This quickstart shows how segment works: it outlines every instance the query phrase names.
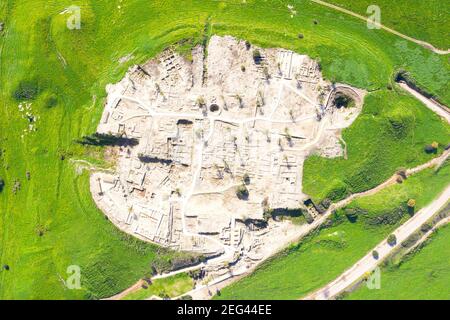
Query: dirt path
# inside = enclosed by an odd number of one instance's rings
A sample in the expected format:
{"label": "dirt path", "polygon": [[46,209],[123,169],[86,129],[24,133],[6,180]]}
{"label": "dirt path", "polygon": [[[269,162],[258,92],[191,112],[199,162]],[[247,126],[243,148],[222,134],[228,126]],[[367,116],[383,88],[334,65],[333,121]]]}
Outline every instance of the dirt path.
{"label": "dirt path", "polygon": [[374,258],[371,251],[354,265],[335,280],[323,288],[320,289],[312,294],[308,295],[305,299],[323,300],[333,298],[357,281],[373,270],[376,266],[392,253],[393,250],[397,249],[404,240],[405,240],[445,205],[450,197],[450,184],[440,196],[427,206],[423,208],[405,223],[395,230],[393,233],[396,237],[396,243],[393,247],[387,243],[387,239],[385,239],[373,249],[377,251],[379,255],[378,259]]}
{"label": "dirt path", "polygon": [[[391,33],[404,39],[415,43],[427,49],[432,51],[437,54],[442,55],[446,55],[450,53],[450,49],[444,50],[438,49],[429,43],[421,40],[416,39],[401,33],[395,30],[385,26],[379,23],[373,23],[378,27],[386,31]],[[316,3],[330,8],[347,14],[365,21],[367,21],[367,17],[356,13],[338,6],[319,0],[310,0]]]}

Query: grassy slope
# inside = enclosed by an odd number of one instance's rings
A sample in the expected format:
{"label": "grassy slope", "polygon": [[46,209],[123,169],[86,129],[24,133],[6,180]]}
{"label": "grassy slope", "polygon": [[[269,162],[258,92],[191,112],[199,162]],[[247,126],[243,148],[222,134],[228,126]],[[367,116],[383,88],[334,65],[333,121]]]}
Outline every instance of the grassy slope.
{"label": "grassy slope", "polygon": [[381,23],[400,32],[415,38],[426,41],[439,48],[446,49],[450,48],[449,38],[450,20],[448,16],[450,9],[450,2],[438,0],[429,0],[425,1],[419,0],[396,0],[394,6],[392,0],[379,0],[375,1],[369,0],[326,0],[327,2],[335,4],[360,14],[369,16],[366,13],[369,5],[378,5],[381,10]]}
{"label": "grassy slope", "polygon": [[[0,263],[10,265],[11,271],[0,273],[0,298],[85,298],[87,293],[100,297],[114,293],[133,283],[148,269],[148,265],[155,257],[155,247],[124,239],[100,214],[90,198],[86,174],[77,176],[69,157],[82,157],[73,145],[73,140],[94,131],[101,113],[107,83],[118,80],[131,64],[146,60],[168,45],[183,38],[201,35],[205,21],[210,15],[214,33],[235,35],[266,46],[281,46],[321,58],[325,76],[370,89],[385,87],[396,68],[403,67],[411,71],[421,84],[446,102],[450,101],[448,86],[449,62],[423,49],[380,31],[368,31],[361,22],[305,1],[294,2],[301,9],[294,19],[289,18],[286,1],[260,2],[249,1],[244,5],[237,1],[220,2],[212,1],[129,1],[125,3],[117,1],[48,1],[38,0],[16,1],[8,0],[0,2],[0,20],[6,22],[6,29],[0,38],[0,147],[4,152],[1,159],[0,174],[8,184],[0,197]],[[40,116],[37,132],[20,138],[27,124],[17,109],[18,103],[10,97],[21,80],[37,80],[42,91],[33,102],[33,112]],[[66,267],[75,263],[82,267],[82,291],[66,290],[60,278],[66,278]],[[67,15],[59,15],[64,8],[74,4],[82,8],[82,29],[70,31],[65,26]],[[135,55],[131,62],[119,66],[117,59],[131,52]],[[58,99],[58,105],[50,110],[44,106],[51,95]],[[21,190],[14,196],[11,191],[14,179],[21,179]],[[49,229],[42,238],[38,236],[36,229]],[[31,180],[27,182],[25,175],[27,169],[31,174]],[[304,33],[305,39],[297,40],[298,32]],[[61,152],[67,154],[66,160],[60,161]],[[313,19],[319,20],[318,26],[312,23]]]}
{"label": "grassy slope", "polygon": [[450,270],[449,266],[450,256],[450,226],[448,225],[437,230],[427,242],[425,246],[411,254],[401,264],[382,269],[381,276],[381,288],[378,290],[369,290],[365,285],[345,298],[355,300],[360,299],[417,299],[422,300],[429,299],[433,300],[435,299],[450,300],[450,294],[449,288],[450,280]]}
{"label": "grassy slope", "polygon": [[185,293],[193,289],[194,285],[193,279],[186,274],[182,273],[171,277],[155,280],[147,289],[141,288],[134,292],[129,294],[122,299],[125,300],[143,300],[148,298],[154,295],[161,297],[165,295],[173,298]]}
{"label": "grassy slope", "polygon": [[423,107],[421,103],[409,96],[387,90],[381,90],[369,94],[366,98],[362,112],[353,125],[343,131],[343,138],[346,142],[348,147],[348,159],[338,158],[330,159],[317,156],[309,157],[305,163],[304,174],[304,191],[318,201],[327,197],[333,200],[343,199],[346,194],[358,192],[373,188],[388,178],[397,169],[403,166],[411,168],[428,160],[436,155],[424,153],[424,146],[434,141],[440,144],[440,153],[450,141],[450,126],[445,125],[443,121],[430,110]]}
{"label": "grassy slope", "polygon": [[396,222],[374,226],[369,223],[369,218],[383,215],[398,207],[402,207],[409,198],[415,198],[417,202],[417,210],[428,203],[447,185],[450,178],[450,163],[443,168],[436,174],[433,170],[428,169],[410,178],[405,183],[392,186],[376,195],[362,198],[354,201],[348,207],[353,208],[357,207],[367,211],[367,215],[362,215],[354,222],[349,222],[341,209],[332,219],[333,223],[312,234],[299,244],[281,253],[259,267],[257,271],[221,291],[220,299],[283,299],[294,299],[299,298],[331,281],[357,261],[368,252],[400,224],[408,218],[406,214]]}

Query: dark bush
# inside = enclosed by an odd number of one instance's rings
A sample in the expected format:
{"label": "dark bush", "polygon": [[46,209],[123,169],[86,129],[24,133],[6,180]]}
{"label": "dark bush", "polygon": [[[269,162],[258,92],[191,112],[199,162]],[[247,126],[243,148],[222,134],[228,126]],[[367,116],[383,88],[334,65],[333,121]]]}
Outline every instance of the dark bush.
{"label": "dark bush", "polygon": [[374,226],[381,225],[393,225],[400,221],[401,219],[408,211],[405,207],[406,206],[402,206],[400,207],[394,208],[393,210],[376,214],[367,218],[367,224],[370,225]]}
{"label": "dark bush", "polygon": [[424,149],[425,152],[430,154],[432,153],[436,153],[437,151],[436,147],[435,149],[431,144],[429,144],[425,146]]}
{"label": "dark bush", "polygon": [[309,212],[305,211],[303,213],[306,220],[308,224],[310,224],[314,222],[314,218],[313,217]]}
{"label": "dark bush", "polygon": [[326,198],[322,200],[320,204],[321,205],[326,209],[328,209],[332,203],[332,201],[330,199]]}
{"label": "dark bush", "polygon": [[246,188],[245,184],[241,184],[236,190],[236,195],[240,200],[244,200],[248,199],[249,193],[247,187]]}
{"label": "dark bush", "polygon": [[256,50],[253,50],[253,57],[255,64],[259,64],[261,63],[262,57],[260,51],[258,49],[254,49]]}
{"label": "dark bush", "polygon": [[352,107],[355,105],[354,100],[350,97],[346,95],[339,93],[335,95],[334,101],[334,105],[338,108],[343,108]]}
{"label": "dark bush", "polygon": [[390,234],[387,239],[387,243],[391,246],[393,246],[397,243],[397,239],[395,235],[394,234]]}
{"label": "dark bush", "polygon": [[2,192],[5,186],[5,183],[3,179],[1,177],[0,180],[0,192]]}
{"label": "dark bush", "polygon": [[39,85],[37,81],[35,80],[25,80],[20,82],[18,86],[14,92],[13,96],[17,101],[28,100],[32,100],[36,98],[39,93]]}
{"label": "dark bush", "polygon": [[421,230],[424,234],[425,233],[431,230],[432,229],[432,225],[429,223],[424,223],[421,227],[420,231]]}
{"label": "dark bush", "polygon": [[420,235],[418,234],[413,234],[403,241],[401,244],[402,247],[407,248],[412,247],[419,239]]}
{"label": "dark bush", "polygon": [[52,96],[53,97],[50,97],[46,100],[45,105],[47,108],[51,108],[55,107],[58,103],[58,99],[56,97]]}

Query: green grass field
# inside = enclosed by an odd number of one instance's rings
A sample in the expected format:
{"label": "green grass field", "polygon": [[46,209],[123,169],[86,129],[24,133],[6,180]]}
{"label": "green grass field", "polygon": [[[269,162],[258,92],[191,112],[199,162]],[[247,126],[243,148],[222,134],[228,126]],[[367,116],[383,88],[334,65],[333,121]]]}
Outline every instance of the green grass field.
{"label": "green grass field", "polygon": [[[132,284],[150,270],[150,262],[169,267],[176,255],[126,237],[115,229],[96,208],[90,196],[87,172],[79,175],[72,160],[91,158],[90,151],[75,145],[74,140],[95,131],[104,103],[106,84],[120,79],[130,65],[145,61],[181,39],[201,37],[205,23],[209,18],[212,33],[228,34],[247,39],[259,45],[283,47],[320,58],[324,74],[327,78],[372,90],[383,89],[390,83],[394,71],[400,68],[410,71],[418,83],[446,103],[450,102],[448,83],[450,72],[448,59],[382,31],[368,30],[361,21],[305,1],[293,1],[299,14],[292,19],[285,1],[205,1],[118,1],[69,0],[57,1],[32,0],[22,1],[6,0],[0,2],[0,21],[5,23],[0,39],[0,178],[5,180],[4,190],[0,194],[0,264],[9,266],[11,270],[0,272],[0,299],[64,299],[101,298],[117,293]],[[64,284],[69,265],[80,265],[82,274],[82,290],[68,290]],[[59,14],[72,4],[81,7],[81,30],[70,30],[65,26],[69,14]],[[19,108],[20,102],[31,103],[31,115],[38,117],[35,124],[36,131],[29,132],[29,120]],[[388,101],[392,105],[403,104],[408,98],[392,94]],[[425,128],[421,140],[412,143],[435,139],[435,133]],[[27,101],[18,101],[18,88],[27,89]],[[134,58],[122,65],[117,59],[131,53]],[[405,166],[411,163],[402,155],[396,165]],[[433,128],[441,135],[445,131],[433,120]],[[387,175],[392,168],[385,167],[380,175]],[[304,39],[298,39],[298,33],[304,33]],[[417,163],[427,158],[423,157],[414,159]],[[355,148],[348,140],[349,151]],[[363,119],[358,126],[366,124]]]}
{"label": "green grass field", "polygon": [[434,300],[436,299],[443,300],[450,300],[450,294],[449,288],[450,278],[450,270],[449,266],[450,256],[450,226],[448,225],[437,230],[422,248],[408,255],[406,259],[399,264],[390,266],[381,269],[381,288],[378,290],[369,290],[366,286],[362,286],[358,289],[344,298],[353,300],[402,299]]}
{"label": "green grass field", "polygon": [[[405,207],[408,199],[413,198],[417,201],[416,211],[429,203],[447,185],[450,178],[450,163],[436,173],[430,168],[410,178],[403,183],[392,186],[375,195],[357,199],[344,209],[338,211],[323,228],[311,234],[297,245],[286,250],[261,265],[254,273],[223,289],[220,296],[215,297],[221,299],[297,299],[335,279],[339,275],[359,260],[410,216]],[[346,214],[352,210],[348,209],[356,209],[358,213],[356,218],[349,219]]]}
{"label": "green grass field", "polygon": [[141,288],[138,290],[129,294],[122,299],[125,300],[143,300],[152,297],[153,295],[157,296],[161,298],[168,297],[174,298],[188,292],[194,288],[194,282],[192,278],[188,275],[183,273],[170,277],[156,280],[146,288]]}
{"label": "green grass field", "polygon": [[327,2],[334,4],[368,17],[367,10],[368,6],[373,5],[379,6],[381,10],[381,23],[388,27],[417,39],[429,42],[437,48],[448,49],[450,46],[449,40],[450,20],[447,13],[450,11],[450,4],[448,1],[432,0],[423,1],[419,0],[396,0],[394,5],[392,0],[379,0],[375,1],[367,0],[327,0]]}

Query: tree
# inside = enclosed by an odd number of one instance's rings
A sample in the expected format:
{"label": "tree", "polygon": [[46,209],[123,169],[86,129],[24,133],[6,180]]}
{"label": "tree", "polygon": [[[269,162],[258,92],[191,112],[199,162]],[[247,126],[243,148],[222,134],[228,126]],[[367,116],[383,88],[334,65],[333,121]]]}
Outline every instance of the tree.
{"label": "tree", "polygon": [[433,145],[431,144],[429,144],[425,146],[424,151],[427,153],[436,153],[437,149],[433,147]]}
{"label": "tree", "polygon": [[201,109],[204,105],[205,107],[206,102],[205,104],[205,99],[201,96],[199,96],[196,101],[197,104]]}
{"label": "tree", "polygon": [[253,50],[253,57],[254,61],[256,64],[260,64],[262,57],[260,51],[258,49],[254,49],[256,50]]}
{"label": "tree", "polygon": [[374,259],[378,259],[379,258],[379,254],[377,250],[373,250],[372,253],[372,255]]}
{"label": "tree", "polygon": [[414,208],[416,204],[416,200],[414,199],[409,199],[407,203],[408,207],[410,208]]}
{"label": "tree", "polygon": [[238,187],[237,186],[236,192],[236,196],[241,200],[246,200],[248,198],[249,194],[249,192],[245,184],[243,184]]}
{"label": "tree", "polygon": [[243,101],[242,97],[238,94],[236,94],[235,97],[238,101],[239,107],[242,108],[243,106]]}
{"label": "tree", "polygon": [[438,149],[439,145],[439,143],[435,141],[433,141],[431,145],[435,150]]}
{"label": "tree", "polygon": [[243,181],[245,185],[251,184],[250,183],[250,178],[248,174],[249,173],[245,173],[243,176]]}
{"label": "tree", "polygon": [[387,239],[387,243],[391,246],[393,246],[397,243],[397,239],[395,235],[394,234],[390,234]]}

